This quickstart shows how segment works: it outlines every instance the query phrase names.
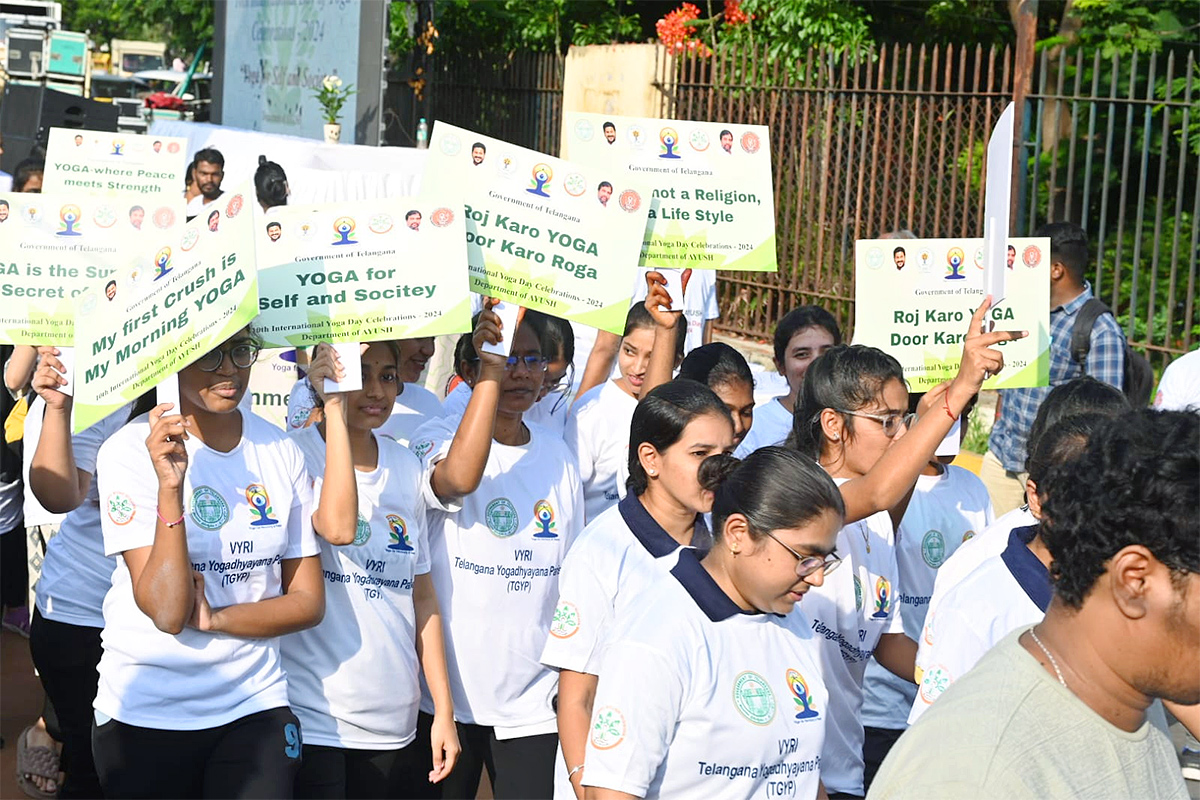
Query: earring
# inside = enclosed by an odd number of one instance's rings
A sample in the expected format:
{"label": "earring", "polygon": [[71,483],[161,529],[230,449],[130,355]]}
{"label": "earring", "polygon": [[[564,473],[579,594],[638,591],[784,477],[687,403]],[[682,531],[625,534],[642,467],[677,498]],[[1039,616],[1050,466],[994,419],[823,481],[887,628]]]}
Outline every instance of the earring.
{"label": "earring", "polygon": [[840,434],[836,433],[835,432],[832,436],[832,440],[836,442],[836,441],[840,441]]}
{"label": "earring", "polygon": [[731,546],[730,549],[730,554],[735,557],[739,554],[739,550],[736,548]]}
{"label": "earring", "polygon": [[648,475],[652,476],[656,476],[656,471],[652,469],[648,470],[647,469]]}

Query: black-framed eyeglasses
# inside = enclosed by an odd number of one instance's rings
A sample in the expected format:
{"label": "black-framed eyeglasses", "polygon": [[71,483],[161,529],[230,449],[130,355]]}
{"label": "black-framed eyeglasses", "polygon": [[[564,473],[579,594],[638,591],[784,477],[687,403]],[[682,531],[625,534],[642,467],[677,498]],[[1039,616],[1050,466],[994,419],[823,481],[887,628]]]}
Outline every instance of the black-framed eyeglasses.
{"label": "black-framed eyeglasses", "polygon": [[[505,369],[508,371],[516,371],[517,364],[522,364],[525,370],[531,373],[545,372],[548,367],[549,359],[543,356],[527,355],[529,356],[507,356],[505,363]],[[480,361],[479,357],[470,358],[470,363],[476,363]]]}
{"label": "black-framed eyeglasses", "polygon": [[799,577],[803,578],[823,569],[826,575],[835,570],[842,560],[835,552],[825,556],[806,556],[798,552],[780,540],[771,531],[765,534],[775,541],[797,559],[796,571]]}
{"label": "black-framed eyeglasses", "polygon": [[220,348],[210,351],[195,362],[199,370],[206,372],[214,372],[219,369],[227,352],[234,366],[239,369],[248,369],[255,363],[262,348],[256,344],[250,343],[240,343],[227,350]]}
{"label": "black-framed eyeglasses", "polygon": [[899,431],[902,424],[906,430],[910,429],[915,422],[917,417],[916,413],[894,413],[883,415],[852,411],[843,409],[834,409],[841,413],[857,417],[862,417],[874,420],[881,424],[886,437],[893,438]]}

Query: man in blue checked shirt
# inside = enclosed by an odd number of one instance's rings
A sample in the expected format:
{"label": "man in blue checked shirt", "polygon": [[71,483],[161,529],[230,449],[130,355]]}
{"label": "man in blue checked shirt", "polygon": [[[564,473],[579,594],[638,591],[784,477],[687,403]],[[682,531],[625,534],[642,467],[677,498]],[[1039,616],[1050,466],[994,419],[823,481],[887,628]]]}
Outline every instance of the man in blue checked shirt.
{"label": "man in blue checked shirt", "polygon": [[1086,374],[1122,390],[1125,338],[1122,329],[1110,313],[1096,318],[1090,337],[1091,346],[1084,369],[1071,358],[1070,346],[1077,313],[1093,295],[1084,273],[1090,258],[1085,230],[1072,223],[1058,222],[1042,226],[1034,235],[1051,239],[1050,300],[1050,386],[1000,391],[1000,413],[991,433],[988,451],[983,460],[980,475],[989,492],[997,517],[1024,504],[1026,439],[1041,403],[1052,387]]}

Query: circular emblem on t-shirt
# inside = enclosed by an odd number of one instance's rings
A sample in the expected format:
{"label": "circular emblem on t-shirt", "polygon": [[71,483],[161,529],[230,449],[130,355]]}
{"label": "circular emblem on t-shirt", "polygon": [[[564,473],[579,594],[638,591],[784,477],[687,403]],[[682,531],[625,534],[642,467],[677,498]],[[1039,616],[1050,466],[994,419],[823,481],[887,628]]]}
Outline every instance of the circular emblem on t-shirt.
{"label": "circular emblem on t-shirt", "polygon": [[415,443],[411,447],[411,449],[416,456],[423,459],[428,452],[434,447],[434,441],[426,439]]}
{"label": "circular emblem on t-shirt", "polygon": [[352,545],[361,546],[367,543],[371,536],[371,530],[369,522],[361,514],[358,515],[354,540]]}
{"label": "circular emblem on t-shirt", "polygon": [[856,610],[862,611],[863,606],[863,594],[861,581],[857,575],[855,575],[853,581],[855,596]]}
{"label": "circular emblem on t-shirt", "polygon": [[617,708],[610,706],[600,707],[595,715],[591,733],[591,742],[596,749],[607,750],[619,745],[626,735],[626,724],[624,716]]}
{"label": "circular emblem on t-shirt", "polygon": [[118,525],[126,525],[133,519],[136,513],[136,506],[128,495],[119,491],[111,493],[107,499],[107,512],[111,521]]}
{"label": "circular emblem on t-shirt", "polygon": [[569,638],[578,632],[580,621],[578,609],[573,603],[563,601],[556,608],[550,629],[550,634],[556,638],[563,639]]}
{"label": "circular emblem on t-shirt", "polygon": [[508,538],[517,532],[519,525],[519,518],[517,510],[509,499],[501,497],[495,499],[488,504],[485,513],[485,521],[490,531],[495,535],[501,538]]}
{"label": "circular emblem on t-shirt", "polygon": [[733,698],[735,706],[741,715],[754,724],[759,725],[766,725],[774,718],[776,710],[776,700],[774,694],[765,678],[753,671],[744,671],[736,677],[733,689]]}
{"label": "circular emblem on t-shirt", "polygon": [[936,530],[929,530],[923,537],[921,548],[923,558],[930,568],[937,569],[944,563],[946,555],[945,539],[942,533]]}
{"label": "circular emblem on t-shirt", "polygon": [[228,522],[230,515],[229,506],[223,497],[215,490],[207,486],[199,486],[194,489],[191,498],[191,510],[190,515],[193,522],[202,528],[209,530],[218,530]]}
{"label": "circular emblem on t-shirt", "polygon": [[951,673],[941,664],[933,666],[924,672],[919,690],[919,694],[923,702],[931,704],[947,689],[952,680]]}

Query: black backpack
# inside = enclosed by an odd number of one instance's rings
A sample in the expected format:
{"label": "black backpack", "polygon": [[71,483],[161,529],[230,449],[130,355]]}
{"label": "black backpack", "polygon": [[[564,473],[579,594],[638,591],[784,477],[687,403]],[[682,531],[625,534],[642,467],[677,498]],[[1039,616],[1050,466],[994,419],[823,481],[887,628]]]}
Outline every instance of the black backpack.
{"label": "black backpack", "polygon": [[[1133,408],[1138,409],[1148,407],[1154,385],[1154,374],[1150,364],[1146,358],[1132,349],[1126,340],[1124,347],[1123,392]],[[1113,314],[1112,310],[1103,302],[1091,297],[1077,313],[1071,339],[1071,357],[1086,372],[1086,360],[1091,347],[1090,338],[1093,327],[1097,318],[1104,314]]]}

